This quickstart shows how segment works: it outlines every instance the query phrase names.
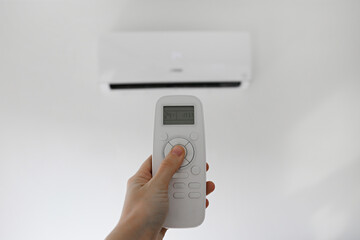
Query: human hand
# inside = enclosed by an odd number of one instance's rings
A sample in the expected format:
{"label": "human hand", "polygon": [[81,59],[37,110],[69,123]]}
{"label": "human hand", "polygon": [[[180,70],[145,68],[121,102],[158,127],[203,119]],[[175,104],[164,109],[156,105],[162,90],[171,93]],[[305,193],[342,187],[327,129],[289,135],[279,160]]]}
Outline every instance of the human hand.
{"label": "human hand", "polygon": [[[167,214],[169,205],[168,194],[168,185],[173,175],[179,168],[184,160],[185,154],[184,148],[180,146],[175,146],[162,162],[156,175],[152,177],[152,157],[150,156],[142,165],[135,175],[128,180],[126,197],[121,216],[120,221],[106,239],[109,240],[154,240],[162,240],[167,230],[168,229],[162,227]],[[206,184],[206,193],[207,195],[214,191],[216,185],[209,180]],[[206,208],[210,203],[206,198]],[[206,171],[210,168],[206,163]]]}

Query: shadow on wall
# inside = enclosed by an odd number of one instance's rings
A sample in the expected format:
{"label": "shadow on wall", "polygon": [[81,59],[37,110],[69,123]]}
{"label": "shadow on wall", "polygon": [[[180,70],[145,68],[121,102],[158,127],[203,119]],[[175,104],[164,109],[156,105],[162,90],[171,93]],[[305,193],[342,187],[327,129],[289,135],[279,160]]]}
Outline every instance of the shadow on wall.
{"label": "shadow on wall", "polygon": [[[290,209],[284,209],[288,216],[290,214],[298,215],[300,223],[307,222],[308,216],[312,216],[310,223],[310,227],[315,233],[314,239],[356,239],[360,234],[360,230],[358,225],[360,221],[360,189],[353,186],[360,182],[360,157],[356,161],[338,170],[320,182],[313,186],[306,188],[290,197],[290,201],[296,204]],[[299,215],[299,208],[301,208],[302,215]]]}

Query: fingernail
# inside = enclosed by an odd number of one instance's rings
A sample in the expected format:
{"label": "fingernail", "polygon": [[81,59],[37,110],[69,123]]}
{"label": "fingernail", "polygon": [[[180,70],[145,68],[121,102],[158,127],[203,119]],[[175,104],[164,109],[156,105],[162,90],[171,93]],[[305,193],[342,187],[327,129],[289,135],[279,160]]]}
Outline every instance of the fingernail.
{"label": "fingernail", "polygon": [[178,145],[174,146],[176,147],[173,147],[171,152],[173,153],[171,154],[174,154],[178,156],[181,156],[182,155],[184,151],[183,147],[182,147]]}

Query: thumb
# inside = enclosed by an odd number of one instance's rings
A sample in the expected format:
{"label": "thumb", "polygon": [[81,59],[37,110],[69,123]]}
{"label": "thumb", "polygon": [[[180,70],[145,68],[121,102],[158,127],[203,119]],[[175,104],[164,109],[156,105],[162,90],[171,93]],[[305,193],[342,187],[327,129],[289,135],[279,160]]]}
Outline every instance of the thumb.
{"label": "thumb", "polygon": [[163,185],[167,187],[172,177],[177,170],[178,170],[182,163],[184,159],[185,155],[185,151],[183,147],[179,145],[175,145],[172,149],[162,162],[156,174],[153,178],[153,181],[157,184]]}

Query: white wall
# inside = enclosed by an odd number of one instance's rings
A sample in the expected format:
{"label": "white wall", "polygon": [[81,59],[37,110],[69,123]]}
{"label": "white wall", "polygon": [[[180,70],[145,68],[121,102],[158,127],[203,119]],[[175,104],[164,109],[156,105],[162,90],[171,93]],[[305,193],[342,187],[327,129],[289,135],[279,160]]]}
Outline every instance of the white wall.
{"label": "white wall", "polygon": [[[125,191],[126,180],[152,151],[152,137],[154,104],[159,96],[174,93],[193,93],[203,100],[206,115],[207,153],[210,169],[208,177],[216,182],[216,192],[209,197],[210,203],[205,223],[200,228],[168,231],[166,239],[244,239],[248,240],[289,239],[295,240],[314,239],[360,239],[360,2],[356,0],[295,0],[291,1],[241,0],[201,0],[61,1],[1,1],[0,8],[0,239],[103,239],[119,218]],[[96,39],[100,34],[115,30],[243,30],[252,32],[254,40],[254,82],[248,90],[134,91],[103,95],[97,87]]]}

